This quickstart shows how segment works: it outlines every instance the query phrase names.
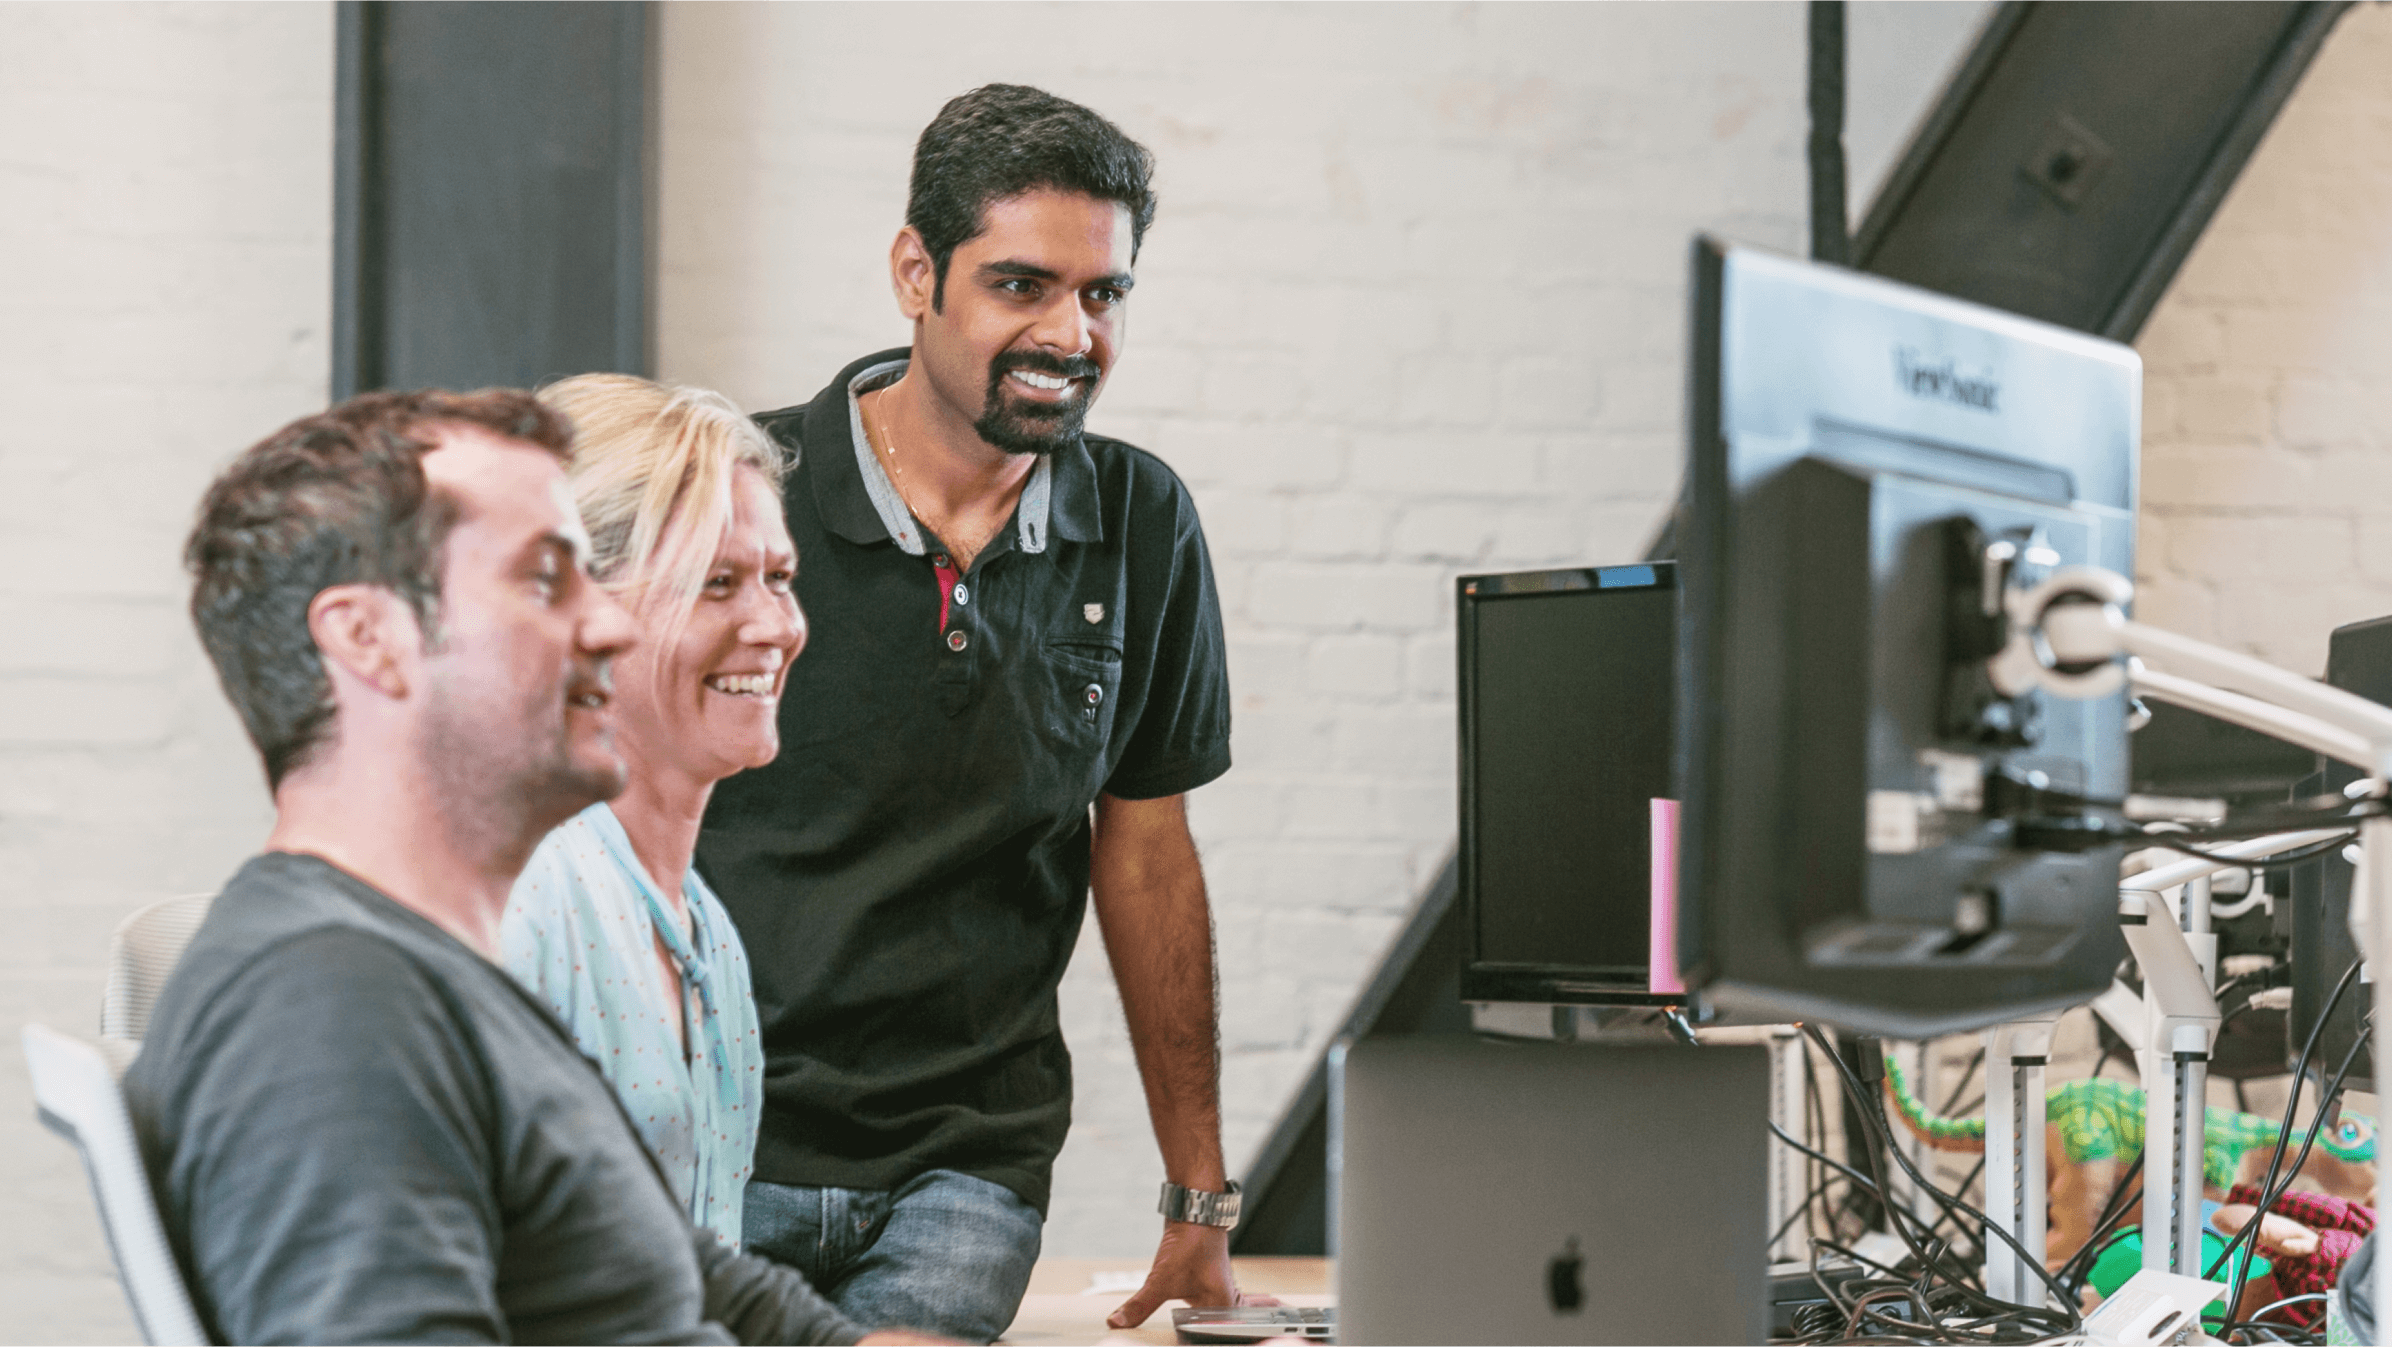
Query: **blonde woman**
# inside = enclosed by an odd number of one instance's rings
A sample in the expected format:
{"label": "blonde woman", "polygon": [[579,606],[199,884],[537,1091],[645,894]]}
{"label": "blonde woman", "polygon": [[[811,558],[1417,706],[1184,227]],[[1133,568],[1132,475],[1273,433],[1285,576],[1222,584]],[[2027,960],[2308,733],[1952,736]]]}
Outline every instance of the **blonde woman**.
{"label": "blonde woman", "polygon": [[501,928],[507,969],[552,1009],[606,1076],[695,1222],[736,1248],[760,1113],[764,1062],[745,951],[725,909],[691,866],[701,818],[716,781],[775,758],[778,697],[807,632],[792,590],[796,560],[779,499],[780,451],[720,395],[619,375],[586,375],[559,382],[539,395],[577,427],[571,486],[593,544],[592,574],[635,615],[640,644],[615,663],[617,742],[630,774],[620,797],[588,808],[545,838],[514,888]]}

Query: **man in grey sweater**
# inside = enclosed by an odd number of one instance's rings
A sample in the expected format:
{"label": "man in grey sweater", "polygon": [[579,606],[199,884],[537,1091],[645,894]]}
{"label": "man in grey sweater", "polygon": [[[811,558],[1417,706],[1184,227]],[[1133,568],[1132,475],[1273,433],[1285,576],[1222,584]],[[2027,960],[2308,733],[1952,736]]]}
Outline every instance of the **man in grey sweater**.
{"label": "man in grey sweater", "polygon": [[857,1342],[859,1331],[788,1268],[726,1250],[690,1224],[605,1082],[548,1013],[492,962],[499,919],[516,873],[551,826],[623,788],[624,766],[613,745],[608,663],[632,642],[631,620],[586,574],[586,540],[564,481],[570,430],[526,393],[366,395],[287,427],[238,458],[210,488],[187,552],[199,632],[263,760],[278,818],[265,850],[233,877],[166,988],[125,1089],[177,1258],[211,1335],[232,1342]]}

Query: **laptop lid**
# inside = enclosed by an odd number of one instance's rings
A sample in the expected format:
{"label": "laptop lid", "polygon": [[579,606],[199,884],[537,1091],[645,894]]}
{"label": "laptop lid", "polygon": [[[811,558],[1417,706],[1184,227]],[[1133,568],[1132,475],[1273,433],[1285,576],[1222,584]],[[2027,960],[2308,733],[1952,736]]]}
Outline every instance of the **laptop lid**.
{"label": "laptop lid", "polygon": [[1766,1050],[1758,1047],[1539,1043],[1454,1035],[1342,1042],[1331,1051],[1329,1179],[1340,1341],[1347,1343],[1760,1343],[1766,1336]]}

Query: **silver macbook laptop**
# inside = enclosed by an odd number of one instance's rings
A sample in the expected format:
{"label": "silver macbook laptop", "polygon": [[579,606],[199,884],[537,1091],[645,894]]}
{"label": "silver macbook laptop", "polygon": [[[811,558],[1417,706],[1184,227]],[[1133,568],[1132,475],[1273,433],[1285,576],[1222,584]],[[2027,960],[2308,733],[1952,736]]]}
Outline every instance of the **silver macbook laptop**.
{"label": "silver macbook laptop", "polygon": [[1758,1344],[1766,1338],[1766,1050],[1756,1047],[1539,1043],[1454,1036],[1376,1039],[1340,1044],[1330,1053],[1330,1249],[1335,1262],[1338,1341],[1350,1344]]}

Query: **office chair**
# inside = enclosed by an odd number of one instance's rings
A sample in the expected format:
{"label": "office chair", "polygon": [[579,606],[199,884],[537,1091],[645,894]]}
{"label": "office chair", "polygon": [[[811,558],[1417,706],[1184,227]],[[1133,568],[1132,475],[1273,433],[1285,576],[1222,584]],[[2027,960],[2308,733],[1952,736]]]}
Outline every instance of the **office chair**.
{"label": "office chair", "polygon": [[155,1003],[183,952],[204,920],[215,895],[203,893],[170,898],[141,908],[122,921],[110,937],[100,1028],[100,1049],[114,1073],[120,1077],[138,1050]]}
{"label": "office chair", "polygon": [[206,1344],[208,1340],[202,1329],[167,1240],[124,1102],[107,1060],[94,1047],[38,1023],[25,1027],[22,1037],[40,1121],[76,1146],[82,1159],[120,1279],[145,1340],[153,1344]]}

